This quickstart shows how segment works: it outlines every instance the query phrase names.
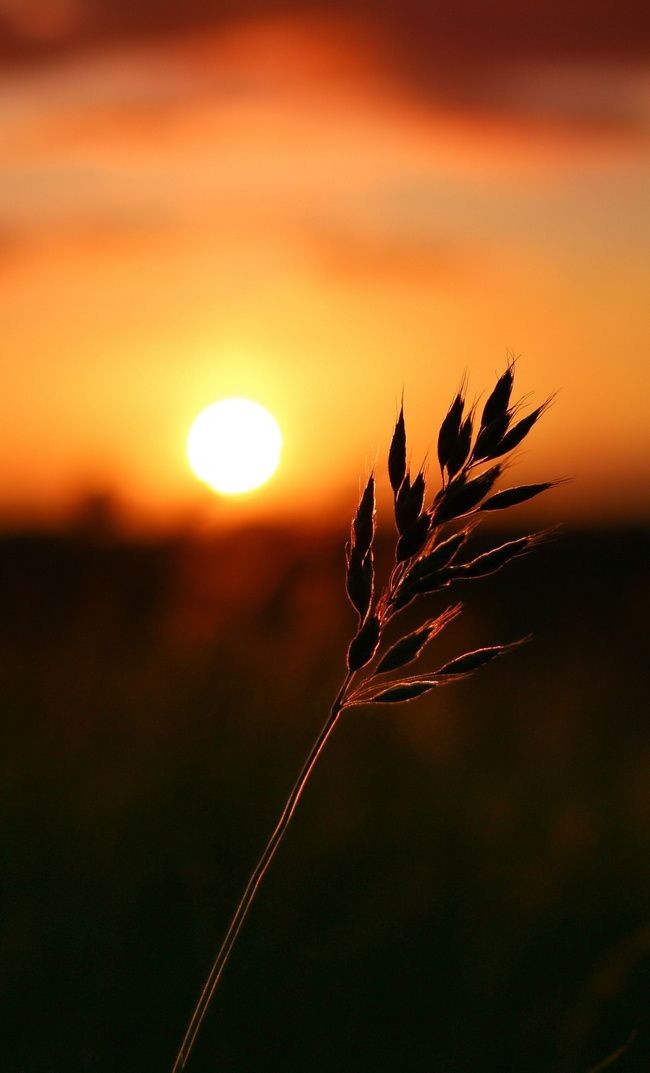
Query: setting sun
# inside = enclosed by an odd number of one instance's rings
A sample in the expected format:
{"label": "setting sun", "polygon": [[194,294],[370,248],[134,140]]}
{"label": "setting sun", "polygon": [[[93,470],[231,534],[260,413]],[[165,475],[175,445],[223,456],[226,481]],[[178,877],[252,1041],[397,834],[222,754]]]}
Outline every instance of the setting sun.
{"label": "setting sun", "polygon": [[187,441],[187,455],[192,469],[196,476],[221,494],[237,494],[250,491],[260,486],[273,474],[279,463],[282,441],[280,429],[273,416],[258,403],[242,398],[227,398],[214,403],[201,412],[192,424]]}

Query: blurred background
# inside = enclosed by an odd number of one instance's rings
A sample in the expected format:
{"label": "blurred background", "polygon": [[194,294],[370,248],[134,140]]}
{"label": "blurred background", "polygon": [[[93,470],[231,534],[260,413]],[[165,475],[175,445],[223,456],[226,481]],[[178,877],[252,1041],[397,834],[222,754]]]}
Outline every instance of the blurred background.
{"label": "blurred background", "polygon": [[[466,613],[437,644],[433,661],[533,631],[535,642],[471,680],[409,706],[346,716],[320,764],[229,967],[190,1068],[238,1073],[408,1069],[414,1073],[584,1073],[637,1033],[614,1069],[648,1071],[650,987],[650,754],[647,655],[649,481],[647,316],[650,224],[650,24],[641,3],[512,4],[363,2],[0,0],[0,440],[1,986],[4,1073],[145,1073],[168,1069],[231,910],[338,687],[354,617],[343,594],[344,543],[361,482],[375,463],[383,483],[380,544],[387,563],[392,539],[384,460],[403,389],[413,464],[433,453],[438,426],[465,372],[471,400],[489,391],[511,352],[519,356],[515,394],[531,405],[559,394],[518,457],[511,484],[569,475],[574,479],[502,520],[516,531],[564,522],[563,534],[501,575],[466,588]],[[233,394],[253,397],[276,414],[285,439],[281,467],[265,487],[244,497],[217,497],[190,473],[184,446],[191,420],[214,399]],[[491,524],[492,542],[511,534]]]}

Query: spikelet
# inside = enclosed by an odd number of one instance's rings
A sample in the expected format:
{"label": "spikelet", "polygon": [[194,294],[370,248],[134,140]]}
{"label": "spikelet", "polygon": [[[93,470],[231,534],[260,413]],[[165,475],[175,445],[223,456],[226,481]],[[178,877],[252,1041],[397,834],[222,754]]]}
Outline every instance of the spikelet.
{"label": "spikelet", "polygon": [[515,506],[527,501],[561,482],[556,480],[537,484],[514,487],[500,491],[487,499],[480,508],[484,511],[491,511]]}
{"label": "spikelet", "polygon": [[402,403],[395,427],[389,451],[388,464],[389,477],[394,496],[397,494],[406,474],[406,434],[403,407]]}
{"label": "spikelet", "polygon": [[551,403],[553,398],[549,398],[531,413],[519,421],[503,436],[486,457],[491,460],[509,452],[518,447]]}
{"label": "spikelet", "polygon": [[355,546],[348,547],[346,578],[346,591],[351,602],[362,620],[367,613],[371,603],[373,591],[374,573],[373,553],[370,549],[363,559]]}
{"label": "spikelet", "polygon": [[416,699],[429,692],[439,684],[436,680],[423,680],[399,682],[374,694],[366,703],[401,703]]}
{"label": "spikelet", "polygon": [[471,412],[461,424],[454,444],[450,452],[447,462],[447,470],[449,478],[453,478],[463,467],[469,456],[471,447],[473,424],[473,415]]}
{"label": "spikelet", "polygon": [[505,371],[498,379],[495,387],[485,403],[482,413],[480,425],[472,455],[473,462],[477,462],[497,457],[494,453],[507,431],[514,411],[509,408],[514,380],[514,361],[511,359]]}
{"label": "spikelet", "polygon": [[374,474],[371,473],[363,493],[353,521],[353,543],[363,558],[370,548],[374,537],[375,515],[375,483]]}
{"label": "spikelet", "polygon": [[467,528],[452,535],[434,546],[426,555],[422,556],[414,562],[404,580],[405,584],[418,581],[425,577],[433,576],[454,560],[469,536],[469,529]]}
{"label": "spikelet", "polygon": [[350,672],[354,672],[360,669],[370,662],[374,655],[379,642],[380,632],[380,621],[376,615],[369,615],[351,642],[348,651],[347,663]]}
{"label": "spikelet", "polygon": [[465,677],[502,655],[525,643],[530,638],[523,638],[517,641],[506,644],[497,645],[481,648],[464,654],[450,661],[438,670],[433,677],[437,679],[453,677],[454,678]]}
{"label": "spikelet", "polygon": [[460,433],[465,403],[462,387],[452,402],[439,430],[437,445],[438,458],[442,476],[444,481],[444,472],[454,451]]}
{"label": "spikelet", "polygon": [[351,538],[346,550],[346,591],[351,602],[357,611],[361,621],[366,617],[371,605],[374,586],[374,563],[372,545],[375,533],[375,474],[371,473],[363,492],[351,526]]}
{"label": "spikelet", "polygon": [[449,608],[440,615],[428,621],[423,625],[394,644],[386,653],[373,673],[377,675],[403,667],[414,661],[422,652],[428,643],[444,629],[460,613],[462,605],[458,604]]}
{"label": "spikelet", "polygon": [[395,517],[398,530],[402,535],[413,526],[420,516],[423,507],[426,490],[425,480],[423,471],[420,471],[412,484],[407,472],[395,498]]}
{"label": "spikelet", "polygon": [[431,516],[428,512],[419,517],[413,525],[401,535],[398,541],[396,551],[396,561],[399,563],[407,560],[418,554],[426,543],[429,535],[431,524]]}
{"label": "spikelet", "polygon": [[484,406],[481,418],[481,430],[502,419],[507,415],[514,381],[514,361],[510,361],[505,371],[498,379],[494,389],[489,396]]}
{"label": "spikelet", "polygon": [[476,477],[467,479],[463,476],[458,477],[448,485],[440,497],[434,511],[434,523],[439,524],[450,521],[464,516],[474,509],[486,497],[501,474],[502,470],[501,466],[497,464]]}

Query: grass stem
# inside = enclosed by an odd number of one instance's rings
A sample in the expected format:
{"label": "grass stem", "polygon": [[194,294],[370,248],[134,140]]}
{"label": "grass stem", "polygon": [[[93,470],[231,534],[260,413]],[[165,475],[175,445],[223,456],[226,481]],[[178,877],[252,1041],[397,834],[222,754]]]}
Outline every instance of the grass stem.
{"label": "grass stem", "polygon": [[308,780],[332,732],[345,705],[346,693],[352,676],[349,672],[333,704],[328,717],[313,745],[286,802],[279,819],[249,879],[206,980],[203,989],[195,1007],[180,1048],[172,1068],[172,1073],[178,1073],[185,1069],[201,1026],[238,936],[254,900],[259,887],[282,841],[302,795]]}

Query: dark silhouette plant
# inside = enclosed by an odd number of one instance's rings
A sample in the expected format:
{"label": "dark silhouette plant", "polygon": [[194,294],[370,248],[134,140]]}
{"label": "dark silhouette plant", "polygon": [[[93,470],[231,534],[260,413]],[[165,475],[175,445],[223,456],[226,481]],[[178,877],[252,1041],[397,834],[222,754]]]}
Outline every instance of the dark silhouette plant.
{"label": "dark silhouette plant", "polygon": [[428,505],[424,466],[412,479],[407,464],[407,443],[403,404],[397,419],[388,454],[388,473],[393,495],[397,534],[394,565],[384,588],[378,593],[373,549],[376,527],[375,475],[370,473],[354,516],[346,552],[346,590],[358,617],[358,626],[347,652],[347,672],[327,719],[309,753],[273,831],[242,895],[194,1010],[171,1073],[178,1073],[186,1067],[200,1028],[236,940],[264,876],[286,832],[311,773],[343,711],[354,706],[409,702],[440,686],[466,678],[481,667],[522,644],[525,639],[472,650],[450,660],[432,672],[405,675],[403,670],[417,660],[431,641],[460,614],[463,605],[455,603],[406,634],[381,653],[386,626],[406,607],[426,596],[448,590],[453,584],[492,575],[511,561],[527,553],[549,534],[549,530],[516,538],[469,559],[465,555],[468,539],[482,516],[526,502],[559,482],[555,480],[494,490],[510,455],[521,443],[551,403],[551,397],[524,417],[519,417],[520,404],[511,402],[516,364],[511,358],[483,407],[479,421],[476,404],[468,408],[464,382],[456,394],[441,425],[436,446],[442,485]]}

